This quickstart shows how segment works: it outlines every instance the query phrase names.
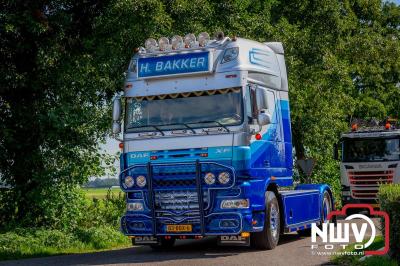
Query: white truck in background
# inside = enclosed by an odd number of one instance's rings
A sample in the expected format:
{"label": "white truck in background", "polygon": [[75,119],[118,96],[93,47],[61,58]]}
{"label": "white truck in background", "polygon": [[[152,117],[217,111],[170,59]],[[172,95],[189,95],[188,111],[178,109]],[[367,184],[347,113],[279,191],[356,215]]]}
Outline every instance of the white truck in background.
{"label": "white truck in background", "polygon": [[400,183],[400,128],[398,123],[392,119],[381,125],[363,127],[356,123],[352,124],[352,131],[342,134],[339,142],[335,147],[335,157],[341,161],[340,166],[340,174],[342,189],[342,204],[355,203],[366,203],[371,204],[375,207],[378,207],[378,202],[377,193],[381,184]]}

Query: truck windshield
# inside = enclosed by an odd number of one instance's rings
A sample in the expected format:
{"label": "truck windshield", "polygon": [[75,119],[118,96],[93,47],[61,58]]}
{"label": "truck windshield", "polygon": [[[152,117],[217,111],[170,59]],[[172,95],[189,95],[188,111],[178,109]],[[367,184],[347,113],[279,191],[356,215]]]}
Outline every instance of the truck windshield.
{"label": "truck windshield", "polygon": [[185,129],[190,129],[204,127],[223,127],[242,124],[243,118],[243,109],[241,88],[230,88],[230,89],[206,91],[202,91],[187,93],[143,97],[127,98],[126,111],[125,128],[126,132],[136,132]]}
{"label": "truck windshield", "polygon": [[385,161],[393,161],[400,160],[400,138],[392,138],[388,139],[382,138],[372,138],[368,139],[345,139],[343,142],[343,162],[362,162]]}

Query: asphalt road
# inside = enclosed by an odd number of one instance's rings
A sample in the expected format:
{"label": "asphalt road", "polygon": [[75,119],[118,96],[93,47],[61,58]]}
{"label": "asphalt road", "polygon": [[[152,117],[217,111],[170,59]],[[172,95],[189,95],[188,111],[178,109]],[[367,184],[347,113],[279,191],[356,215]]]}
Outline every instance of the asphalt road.
{"label": "asphalt road", "polygon": [[[329,265],[329,256],[317,255],[313,255],[310,247],[311,243],[310,237],[300,237],[295,233],[282,236],[279,244],[274,250],[260,251],[245,247],[223,247],[217,246],[216,238],[208,238],[200,240],[184,240],[178,241],[174,248],[169,251],[153,251],[150,247],[142,246],[94,253],[58,256],[2,262],[0,265],[108,265],[195,265],[297,265]],[[378,219],[374,219],[374,223],[378,223]]]}

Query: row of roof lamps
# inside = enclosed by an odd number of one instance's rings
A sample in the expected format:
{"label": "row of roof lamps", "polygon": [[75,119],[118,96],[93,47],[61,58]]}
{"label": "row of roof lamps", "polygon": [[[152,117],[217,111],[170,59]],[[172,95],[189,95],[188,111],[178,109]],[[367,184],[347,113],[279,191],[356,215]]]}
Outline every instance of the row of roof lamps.
{"label": "row of roof lamps", "polygon": [[[186,35],[182,38],[182,37],[178,35],[172,36],[171,40],[166,37],[161,37],[158,42],[154,39],[150,38],[145,41],[145,48],[139,48],[138,53],[148,52],[163,51],[175,50],[185,48],[190,48],[205,47],[210,41],[210,35],[206,32],[202,32],[196,37],[194,34],[190,33]],[[223,40],[225,36],[223,32],[217,32],[212,40],[219,41]],[[232,40],[236,40],[235,36]]]}

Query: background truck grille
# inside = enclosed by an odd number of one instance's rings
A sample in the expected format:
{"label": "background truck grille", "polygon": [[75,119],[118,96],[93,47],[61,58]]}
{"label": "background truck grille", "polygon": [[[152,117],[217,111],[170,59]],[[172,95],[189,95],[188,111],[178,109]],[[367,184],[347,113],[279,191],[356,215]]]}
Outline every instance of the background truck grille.
{"label": "background truck grille", "polygon": [[377,196],[378,188],[380,184],[387,184],[393,182],[394,174],[394,170],[389,170],[385,171],[348,171],[348,175],[351,189],[352,197],[358,199],[375,199]]}

